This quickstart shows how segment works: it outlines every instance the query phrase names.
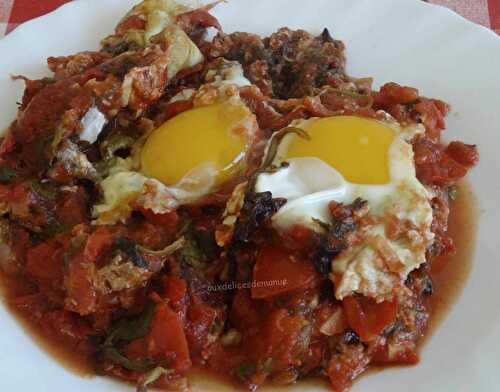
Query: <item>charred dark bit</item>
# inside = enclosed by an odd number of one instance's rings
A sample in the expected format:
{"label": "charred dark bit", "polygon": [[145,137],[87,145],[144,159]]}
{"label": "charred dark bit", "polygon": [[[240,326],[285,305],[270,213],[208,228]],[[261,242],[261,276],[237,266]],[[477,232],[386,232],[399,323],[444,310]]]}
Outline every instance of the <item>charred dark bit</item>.
{"label": "charred dark bit", "polygon": [[351,330],[347,330],[343,335],[342,339],[345,344],[352,345],[359,344],[360,340],[359,336],[353,331]]}
{"label": "charred dark bit", "polygon": [[422,289],[421,294],[425,296],[429,296],[433,295],[434,291],[434,285],[432,280],[430,276],[427,276],[424,282],[423,288]]}
{"label": "charred dark bit", "polygon": [[149,266],[139,252],[137,243],[125,237],[121,237],[115,240],[115,248],[120,251],[124,253],[130,260],[135,266],[142,268],[146,268]]}
{"label": "charred dark bit", "polygon": [[271,192],[253,193],[247,194],[242,210],[242,216],[238,221],[235,228],[234,239],[235,243],[247,244],[250,242],[253,235],[258,229],[263,224],[268,220],[286,203],[286,199],[282,198],[273,198]]}
{"label": "charred dark bit", "polygon": [[332,224],[326,225],[327,229],[327,233],[323,235],[320,241],[320,245],[313,258],[314,265],[318,273],[324,275],[328,275],[331,271],[331,261],[341,252],[348,247],[348,238],[351,233],[355,231],[357,227],[356,222],[362,216],[367,213],[368,203],[364,200],[359,198],[349,205],[338,204],[332,211]]}
{"label": "charred dark bit", "polygon": [[313,261],[316,271],[322,275],[328,275],[331,270],[331,263],[332,259],[340,253],[345,247],[340,246],[331,248],[327,237],[323,237],[320,242],[320,245],[318,249],[313,258]]}

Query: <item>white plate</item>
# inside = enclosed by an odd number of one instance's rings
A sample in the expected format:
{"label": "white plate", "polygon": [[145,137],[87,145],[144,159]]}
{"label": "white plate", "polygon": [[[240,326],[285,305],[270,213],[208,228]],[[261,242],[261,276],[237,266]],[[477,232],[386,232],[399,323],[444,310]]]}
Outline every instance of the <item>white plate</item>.
{"label": "white plate", "polygon": [[[282,26],[301,28],[318,33],[327,26],[335,37],[344,40],[348,49],[348,72],[355,76],[374,76],[377,85],[390,81],[417,86],[423,95],[441,98],[451,103],[454,109],[447,121],[446,137],[479,144],[481,163],[471,174],[470,178],[479,200],[481,211],[480,225],[473,272],[459,301],[423,350],[421,365],[409,368],[389,369],[363,378],[356,383],[353,392],[379,391],[392,392],[403,390],[410,392],[425,391],[459,392],[464,391],[494,391],[500,389],[500,282],[500,258],[497,251],[500,227],[500,208],[496,205],[500,200],[500,39],[491,31],[471,23],[446,9],[414,0],[234,0],[227,4],[219,5],[215,11],[226,31],[239,30],[267,34]],[[69,54],[79,50],[97,48],[99,39],[110,33],[118,19],[134,4],[135,0],[79,0],[71,3],[44,17],[28,22],[0,41],[0,129],[5,128],[15,116],[16,102],[22,91],[22,83],[9,81],[9,74],[24,74],[33,78],[48,74],[44,61],[47,56]],[[39,349],[6,311],[0,305],[0,390],[24,392],[85,391],[101,392],[132,390],[105,378],[82,379],[68,372]]]}

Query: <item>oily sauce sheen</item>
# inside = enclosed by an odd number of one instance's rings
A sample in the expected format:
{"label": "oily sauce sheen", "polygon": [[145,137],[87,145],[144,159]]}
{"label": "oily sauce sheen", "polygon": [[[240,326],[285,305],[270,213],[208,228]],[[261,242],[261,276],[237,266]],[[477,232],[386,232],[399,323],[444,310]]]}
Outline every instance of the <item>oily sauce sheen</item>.
{"label": "oily sauce sheen", "polygon": [[[465,182],[458,185],[458,199],[450,205],[449,231],[456,244],[456,253],[434,260],[431,271],[434,284],[435,292],[430,299],[429,306],[430,313],[429,330],[421,343],[425,343],[427,339],[442,322],[450,309],[459,297],[467,279],[472,269],[472,265],[479,213],[477,203],[470,186]],[[1,277],[1,286],[7,307],[10,311],[30,334],[35,342],[68,370],[84,377],[89,377],[95,374],[92,365],[80,355],[75,355],[75,350],[59,342],[56,336],[47,333],[41,329],[24,313],[10,304],[12,299],[25,289],[16,280],[10,279],[2,272]],[[190,372],[194,391],[217,387],[219,391],[234,390],[235,386],[223,378],[205,370],[197,369]],[[326,386],[325,382],[318,380],[314,381],[301,382],[300,386]],[[282,389],[269,386],[264,390],[273,391]]]}
{"label": "oily sauce sheen", "polygon": [[22,283],[14,279],[10,278],[0,269],[0,285],[5,305],[29,334],[38,346],[56,360],[68,370],[82,377],[90,377],[96,374],[92,366],[85,357],[77,353],[74,349],[58,339],[57,335],[50,333],[46,330],[39,327],[29,315],[12,304],[12,300],[20,293],[25,292],[25,287],[22,287]]}
{"label": "oily sauce sheen", "polygon": [[454,241],[456,248],[456,253],[435,259],[432,264],[431,273],[436,291],[434,295],[430,297],[430,317],[426,339],[434,332],[444,320],[449,310],[458,299],[463,289],[473,267],[473,260],[479,216],[479,210],[477,201],[468,182],[463,182],[458,185],[458,199],[450,205],[450,213],[448,230]]}

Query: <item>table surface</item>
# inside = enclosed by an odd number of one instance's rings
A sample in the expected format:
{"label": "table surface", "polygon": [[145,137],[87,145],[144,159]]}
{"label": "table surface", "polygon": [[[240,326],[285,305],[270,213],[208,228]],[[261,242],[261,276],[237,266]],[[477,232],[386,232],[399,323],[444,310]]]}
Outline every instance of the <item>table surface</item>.
{"label": "table surface", "polygon": [[[33,18],[43,15],[72,0],[0,0],[0,38],[10,32],[20,24]],[[422,0],[434,4],[438,4],[450,8],[473,22],[483,25],[495,31],[500,35],[500,0]]]}

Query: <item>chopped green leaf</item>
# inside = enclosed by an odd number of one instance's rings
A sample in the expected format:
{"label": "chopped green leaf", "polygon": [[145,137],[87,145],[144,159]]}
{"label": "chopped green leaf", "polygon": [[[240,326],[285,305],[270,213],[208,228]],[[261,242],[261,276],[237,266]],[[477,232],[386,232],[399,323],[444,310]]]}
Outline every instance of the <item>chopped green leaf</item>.
{"label": "chopped green leaf", "polygon": [[244,361],[246,362],[241,363],[239,367],[235,369],[234,374],[243,381],[248,380],[249,377],[253,376],[256,372],[257,368],[254,362]]}
{"label": "chopped green leaf", "polygon": [[184,238],[185,238],[183,247],[179,250],[179,254],[183,262],[190,265],[195,268],[204,268],[208,262],[213,261],[217,256],[217,251],[218,247],[215,241],[214,233],[207,230],[189,228],[185,230]]}
{"label": "chopped green leaf", "polygon": [[[52,135],[46,136],[42,135],[36,139],[33,143],[33,147],[34,157],[38,162],[45,162],[45,164],[49,163],[49,160],[52,160],[52,148],[48,148],[52,146],[53,139],[54,139]],[[46,159],[50,156],[50,159]]]}
{"label": "chopped green leaf", "polygon": [[17,173],[12,169],[8,167],[4,166],[2,167],[0,167],[0,183],[5,184],[10,183],[11,180],[17,176]]}
{"label": "chopped green leaf", "polygon": [[273,359],[271,358],[267,358],[263,365],[263,371],[266,373],[271,374],[273,370]]}
{"label": "chopped green leaf", "polygon": [[151,360],[137,361],[130,360],[121,353],[118,347],[123,344],[145,336],[149,333],[150,326],[154,313],[155,303],[149,302],[142,314],[134,318],[122,319],[113,324],[101,350],[103,357],[127,369],[143,372],[150,370],[155,365]]}
{"label": "chopped green leaf", "polygon": [[40,197],[43,199],[48,200],[52,200],[52,201],[56,199],[58,195],[58,188],[54,186],[47,182],[42,182],[38,180],[35,180],[31,182],[31,187],[34,192]]}
{"label": "chopped green leaf", "polygon": [[51,222],[46,226],[41,234],[43,238],[50,238],[58,234],[64,233],[72,228],[72,225],[62,224],[54,220],[54,221]]}
{"label": "chopped green leaf", "polygon": [[192,233],[198,246],[209,261],[210,261],[216,258],[217,254],[218,247],[215,238],[214,232],[207,230],[196,230]]}
{"label": "chopped green leaf", "polygon": [[185,241],[184,245],[179,252],[181,258],[183,262],[192,266],[196,268],[203,268],[205,261],[205,256],[197,245],[195,240],[193,238],[189,238],[189,239]]}
{"label": "chopped green leaf", "polygon": [[128,342],[146,336],[149,332],[150,324],[154,314],[155,304],[151,302],[149,302],[142,314],[137,317],[129,319],[122,319],[116,322],[110,329],[110,331],[104,345],[107,346],[112,346],[123,341]]}

